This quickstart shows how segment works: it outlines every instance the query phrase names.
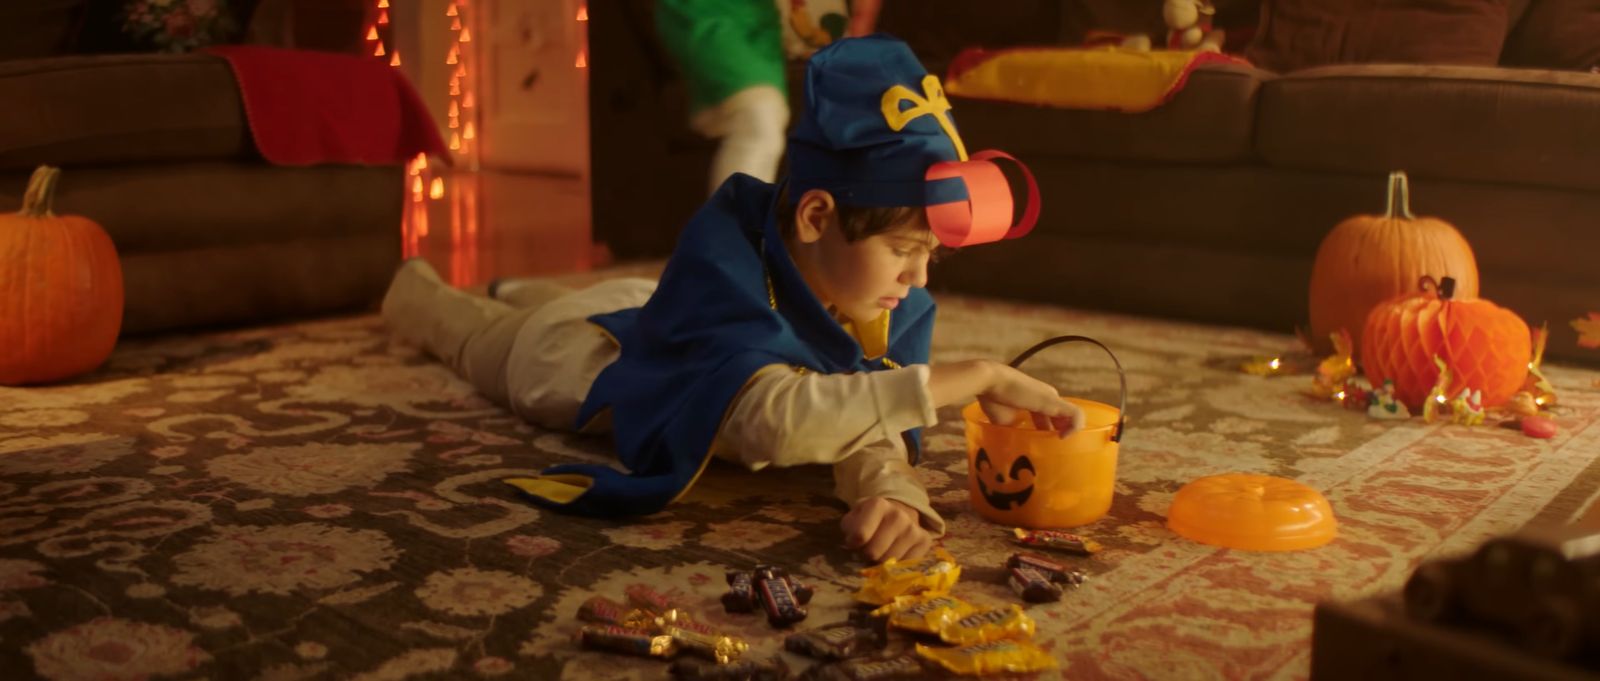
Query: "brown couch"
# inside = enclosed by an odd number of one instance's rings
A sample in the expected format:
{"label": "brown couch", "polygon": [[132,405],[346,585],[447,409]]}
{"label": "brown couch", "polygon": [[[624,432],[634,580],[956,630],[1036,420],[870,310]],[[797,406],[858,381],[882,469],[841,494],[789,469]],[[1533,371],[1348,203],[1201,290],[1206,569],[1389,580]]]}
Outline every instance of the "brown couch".
{"label": "brown couch", "polygon": [[[0,210],[16,210],[31,169],[43,163],[63,167],[55,211],[86,216],[102,224],[119,250],[126,288],[125,334],[333,312],[368,305],[380,295],[399,257],[404,170],[398,166],[277,167],[265,163],[254,148],[232,72],[222,59],[198,54],[88,54],[82,37],[93,27],[85,13],[104,3],[70,0],[43,0],[0,9],[0,100],[8,103],[0,120]],[[250,16],[262,18],[245,36],[252,41],[317,49],[347,49],[359,43],[364,2],[263,0]]]}
{"label": "brown couch", "polygon": [[[1280,74],[1243,66],[1202,69],[1167,105],[1143,114],[1066,110],[971,100],[956,100],[956,116],[968,148],[1004,148],[1028,163],[1038,178],[1045,201],[1040,227],[1026,239],[958,253],[934,270],[935,288],[1287,331],[1307,321],[1307,290],[1312,259],[1324,234],[1353,214],[1381,212],[1387,172],[1399,168],[1411,173],[1413,210],[1453,222],[1476,248],[1484,296],[1516,310],[1533,325],[1551,324],[1550,358],[1596,360],[1600,354],[1579,348],[1568,321],[1600,308],[1600,269],[1591,262],[1600,244],[1600,74],[1500,66],[1328,65]],[[647,4],[623,1],[590,7],[595,235],[624,257],[660,255],[696,203],[711,146],[683,128],[681,86],[652,40]],[[1105,2],[886,3],[879,28],[905,38],[937,74],[961,46],[1075,43],[1087,25],[1106,23],[1092,11]],[[1117,29],[1147,27],[1151,17],[1134,16]],[[1512,28],[1525,3],[1517,2],[1507,23]]]}

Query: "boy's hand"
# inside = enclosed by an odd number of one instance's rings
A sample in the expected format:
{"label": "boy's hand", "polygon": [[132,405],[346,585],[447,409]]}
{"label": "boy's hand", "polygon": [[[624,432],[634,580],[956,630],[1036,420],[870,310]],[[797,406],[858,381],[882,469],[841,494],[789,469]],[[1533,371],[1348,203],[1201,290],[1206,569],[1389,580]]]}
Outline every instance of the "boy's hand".
{"label": "boy's hand", "polygon": [[847,548],[858,549],[874,563],[891,558],[902,560],[919,558],[932,548],[934,537],[922,527],[920,513],[903,503],[882,497],[872,497],[862,501],[841,520]]}
{"label": "boy's hand", "polygon": [[1015,424],[1022,410],[1032,414],[1035,427],[1042,430],[1054,430],[1066,437],[1082,427],[1085,419],[1082,409],[1076,405],[1061,399],[1055,388],[1007,365],[996,364],[994,379],[989,390],[978,395],[978,401],[992,423]]}

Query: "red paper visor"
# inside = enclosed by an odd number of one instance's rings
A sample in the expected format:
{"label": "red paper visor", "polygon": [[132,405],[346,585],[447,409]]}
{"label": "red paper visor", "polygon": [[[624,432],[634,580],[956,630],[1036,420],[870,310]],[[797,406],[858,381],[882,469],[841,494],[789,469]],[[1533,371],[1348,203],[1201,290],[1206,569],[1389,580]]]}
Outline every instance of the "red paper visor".
{"label": "red paper visor", "polygon": [[[1010,155],[994,150],[985,150],[972,155],[969,161],[949,161],[937,163],[930,167],[924,178],[929,181],[959,178],[966,186],[969,199],[925,206],[930,228],[943,245],[953,248],[1017,238],[1028,234],[1037,222],[1040,206],[1036,181],[1027,167]],[[1016,164],[1027,182],[1027,205],[1018,222],[1012,225],[1014,209],[1013,192],[999,166],[992,159],[1004,158]]]}

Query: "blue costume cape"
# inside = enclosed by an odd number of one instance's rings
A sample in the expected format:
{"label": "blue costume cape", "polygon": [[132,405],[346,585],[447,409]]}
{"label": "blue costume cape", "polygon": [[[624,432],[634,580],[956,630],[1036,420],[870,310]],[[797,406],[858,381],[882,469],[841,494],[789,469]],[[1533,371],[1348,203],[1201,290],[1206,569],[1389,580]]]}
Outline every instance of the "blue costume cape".
{"label": "blue costume cape", "polygon": [[[927,362],[936,308],[927,291],[915,287],[891,315],[886,356],[866,359],[861,344],[831,316],[802,280],[777,231],[775,209],[776,186],[738,173],[725,182],[687,225],[652,297],[644,306],[590,318],[617,339],[622,355],[597,377],[580,412],[579,426],[611,408],[616,451],[628,474],[596,464],[561,465],[545,470],[539,478],[511,482],[539,505],[589,516],[611,517],[655,513],[686,491],[709,460],[713,441],[733,400],[759,369],[777,363],[828,374],[877,370]],[[913,430],[905,438],[914,458],[920,449],[920,432]]]}

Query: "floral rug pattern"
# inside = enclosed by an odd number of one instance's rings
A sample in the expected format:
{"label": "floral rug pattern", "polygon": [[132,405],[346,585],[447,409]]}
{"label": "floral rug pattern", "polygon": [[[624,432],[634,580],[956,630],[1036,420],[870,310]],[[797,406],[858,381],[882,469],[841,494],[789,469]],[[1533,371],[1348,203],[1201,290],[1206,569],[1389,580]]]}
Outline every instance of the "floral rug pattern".
{"label": "floral rug pattern", "polygon": [[[573,641],[578,605],[595,593],[619,599],[629,584],[654,585],[710,624],[746,638],[759,659],[781,654],[782,635],[756,616],[723,613],[724,570],[767,562],[783,565],[818,588],[806,626],[844,620],[862,563],[842,547],[826,469],[751,474],[714,465],[690,496],[658,516],[622,523],[554,515],[518,501],[499,480],[561,462],[606,460],[606,441],[535,429],[482,400],[446,370],[388,337],[371,316],[125,343],[102,372],[70,386],[0,390],[0,678],[143,679],[662,678],[665,663],[580,650]],[[1600,482],[1600,373],[1558,366],[1546,371],[1562,392],[1555,440],[1532,440],[1511,429],[1377,421],[1302,396],[1307,376],[1260,378],[1236,370],[1243,358],[1294,350],[1292,337],[942,296],[934,360],[981,356],[1006,359],[1042,338],[1067,333],[1095,336],[1115,350],[1128,373],[1128,422],[1111,514],[1081,531],[1106,545],[1101,555],[1077,561],[1090,578],[1058,603],[1028,608],[1062,670],[1041,675],[1084,679],[1301,678],[1309,673],[1310,610],[1317,600],[1353,598],[1396,589],[1422,557],[1460,552],[1531,522],[1570,522],[1594,501]],[[1324,492],[1341,520],[1340,537],[1322,549],[1278,555],[1224,550],[1183,540],[1164,528],[1165,508],[1184,481],[1232,470],[1292,477]],[[965,566],[956,594],[976,600],[1012,601],[998,568],[1013,549],[1001,528],[979,519],[967,505],[965,445],[957,409],[946,409],[919,471],[951,529],[944,544]],[[1117,375],[1106,357],[1089,347],[1061,346],[1032,359],[1026,368],[1075,395],[1113,402]],[[782,653],[793,670],[807,660]]]}

